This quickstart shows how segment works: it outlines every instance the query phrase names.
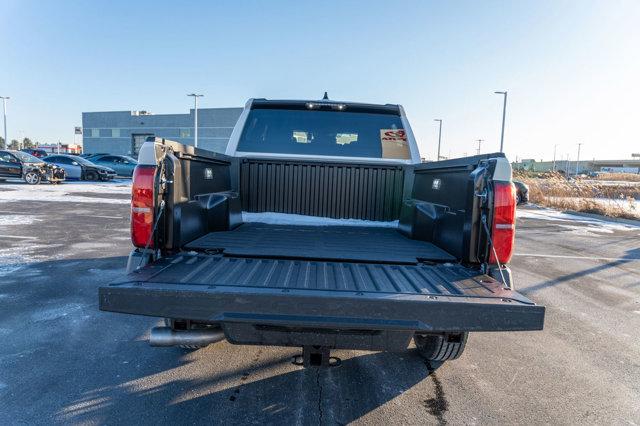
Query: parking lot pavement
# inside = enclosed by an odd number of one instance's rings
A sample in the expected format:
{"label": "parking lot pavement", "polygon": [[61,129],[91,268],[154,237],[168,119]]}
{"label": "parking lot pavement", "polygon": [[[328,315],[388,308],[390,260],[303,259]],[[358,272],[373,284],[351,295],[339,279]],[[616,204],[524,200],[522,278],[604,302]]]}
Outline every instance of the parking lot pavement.
{"label": "parking lot pavement", "polygon": [[325,370],[300,368],[290,362],[297,348],[237,346],[222,342],[194,352],[171,348],[150,348],[146,342],[148,330],[159,320],[99,312],[97,306],[97,287],[122,273],[130,247],[126,190],[66,191],[73,202],[51,193],[49,200],[23,195],[18,203],[0,197],[0,337],[0,424],[100,423],[173,424],[214,423],[295,423],[304,424],[367,423],[561,423],[640,424],[640,228],[608,225],[532,209],[523,210],[518,221],[517,254],[512,263],[517,288],[533,300],[548,307],[544,332],[472,334],[465,354],[459,360],[441,365],[427,365],[411,350],[400,354],[351,351],[334,351],[343,360],[342,366]]}

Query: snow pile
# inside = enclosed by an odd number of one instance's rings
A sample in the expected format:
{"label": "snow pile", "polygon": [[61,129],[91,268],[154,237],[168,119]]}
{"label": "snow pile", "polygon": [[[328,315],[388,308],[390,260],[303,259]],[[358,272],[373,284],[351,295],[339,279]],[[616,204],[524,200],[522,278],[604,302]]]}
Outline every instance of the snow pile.
{"label": "snow pile", "polygon": [[548,220],[560,222],[565,222],[559,227],[583,234],[589,234],[590,232],[603,233],[612,233],[615,231],[640,231],[640,226],[610,221],[602,219],[590,218],[574,214],[559,212],[559,211],[546,208],[540,208],[535,210],[527,209],[517,209],[516,213],[518,219],[531,219]]}
{"label": "snow pile", "polygon": [[[16,184],[0,184],[0,202],[37,201],[88,203],[129,204],[130,200],[127,198],[114,198],[108,196],[115,194],[129,195],[131,192],[131,186],[130,181],[116,181],[103,183],[89,182],[82,182],[64,183],[56,185],[45,183],[38,185]],[[77,193],[92,193],[91,197]],[[99,197],[104,193],[105,197]]]}
{"label": "snow pile", "polygon": [[0,227],[4,226],[13,225],[28,225],[40,220],[42,219],[37,219],[33,216],[25,215],[15,215],[12,214],[8,215],[0,215]]}
{"label": "snow pile", "polygon": [[352,226],[373,227],[398,228],[398,220],[385,222],[354,219],[337,219],[293,214],[277,213],[273,212],[259,213],[242,212],[242,218],[244,223],[261,223],[277,225],[295,225],[318,226]]}

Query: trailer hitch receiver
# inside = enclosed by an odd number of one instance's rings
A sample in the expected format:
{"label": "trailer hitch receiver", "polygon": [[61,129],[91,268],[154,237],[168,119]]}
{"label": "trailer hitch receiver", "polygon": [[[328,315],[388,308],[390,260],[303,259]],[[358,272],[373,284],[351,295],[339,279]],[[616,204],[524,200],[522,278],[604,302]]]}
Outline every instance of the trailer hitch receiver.
{"label": "trailer hitch receiver", "polygon": [[336,367],[342,364],[340,358],[330,355],[330,348],[328,347],[312,345],[313,346],[303,346],[301,355],[297,355],[293,357],[292,364],[303,366],[306,368],[311,367]]}

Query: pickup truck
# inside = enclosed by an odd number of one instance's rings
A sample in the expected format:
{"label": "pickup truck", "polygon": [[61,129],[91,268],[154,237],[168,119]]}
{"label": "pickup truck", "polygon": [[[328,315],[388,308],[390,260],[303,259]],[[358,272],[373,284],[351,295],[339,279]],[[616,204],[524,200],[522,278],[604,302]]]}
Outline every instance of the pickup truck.
{"label": "pickup truck", "polygon": [[131,228],[133,246],[126,277],[99,289],[100,310],[165,318],[165,326],[152,328],[149,342],[155,346],[201,347],[225,339],[233,344],[272,345],[303,347],[298,361],[306,366],[332,366],[331,349],[406,351],[413,339],[420,354],[429,361],[450,361],[462,355],[469,332],[542,330],[545,310],[517,292],[508,264],[514,250],[516,196],[509,162],[501,152],[423,164],[410,126],[402,106],[329,101],[289,101],[249,99],[231,135],[225,155],[158,138],[150,138],[141,148],[132,183]]}

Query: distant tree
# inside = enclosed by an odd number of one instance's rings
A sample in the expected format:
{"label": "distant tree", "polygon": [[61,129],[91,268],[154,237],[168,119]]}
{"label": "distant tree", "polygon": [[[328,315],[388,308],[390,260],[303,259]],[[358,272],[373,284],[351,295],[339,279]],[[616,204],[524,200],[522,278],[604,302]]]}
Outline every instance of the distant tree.
{"label": "distant tree", "polygon": [[22,143],[22,148],[34,148],[35,146],[35,144],[30,138],[26,137],[24,137]]}
{"label": "distant tree", "polygon": [[20,149],[19,148],[19,141],[15,139],[12,139],[10,144],[9,145],[9,149],[16,150]]}
{"label": "distant tree", "polygon": [[3,137],[0,137],[0,149],[4,149],[5,147],[5,141]]}

